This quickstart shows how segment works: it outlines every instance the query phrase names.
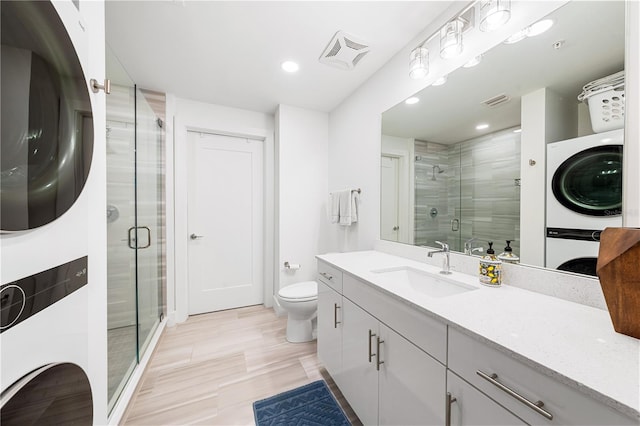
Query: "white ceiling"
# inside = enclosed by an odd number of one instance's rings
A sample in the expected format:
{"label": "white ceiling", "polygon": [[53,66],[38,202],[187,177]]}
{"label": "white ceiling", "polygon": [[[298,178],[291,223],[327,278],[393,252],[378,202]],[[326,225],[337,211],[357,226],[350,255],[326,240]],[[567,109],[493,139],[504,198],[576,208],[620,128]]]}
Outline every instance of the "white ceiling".
{"label": "white ceiling", "polygon": [[[172,93],[180,97],[272,114],[279,103],[321,111],[330,111],[334,108],[426,27],[452,3],[448,1],[188,1],[106,1],[106,24],[107,42],[138,87]],[[346,71],[320,63],[318,59],[332,37],[339,29],[369,44],[371,50],[353,70]],[[295,60],[301,65],[297,74],[285,74],[279,66],[285,60]]]}
{"label": "white ceiling", "polygon": [[[399,137],[412,138],[444,144],[453,144],[503,129],[521,125],[521,96],[546,86],[572,102],[578,103],[576,98],[586,83],[624,69],[625,6],[624,1],[572,1],[550,15],[555,25],[546,33],[510,45],[500,44],[485,54],[480,64],[470,69],[461,68],[452,73],[444,86],[426,88],[416,95],[421,99],[419,103],[412,105],[400,104],[383,113],[382,121],[383,133]],[[481,103],[486,100],[500,94],[507,94],[512,100],[497,107],[489,108]],[[484,131],[475,130],[475,125],[487,122],[491,127]],[[558,41],[563,41],[560,50],[552,46]]]}

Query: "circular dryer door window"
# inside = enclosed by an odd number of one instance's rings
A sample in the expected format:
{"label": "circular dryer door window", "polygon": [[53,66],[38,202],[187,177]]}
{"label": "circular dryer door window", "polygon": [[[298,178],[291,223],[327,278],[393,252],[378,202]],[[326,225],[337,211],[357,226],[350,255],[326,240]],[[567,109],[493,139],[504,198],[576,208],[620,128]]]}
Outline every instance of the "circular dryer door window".
{"label": "circular dryer door window", "polygon": [[607,145],[587,149],[572,156],[563,162],[555,172],[552,181],[552,188],[555,198],[565,207],[575,212],[591,216],[612,216],[621,214],[622,200],[622,145]]}
{"label": "circular dryer door window", "polygon": [[93,150],[93,124],[90,100],[86,82],[78,57],[64,26],[51,2],[34,1],[2,2],[1,15],[2,40],[1,51],[1,98],[0,205],[0,230],[5,231],[20,231],[37,228],[55,220],[67,211],[79,197],[88,176]]}

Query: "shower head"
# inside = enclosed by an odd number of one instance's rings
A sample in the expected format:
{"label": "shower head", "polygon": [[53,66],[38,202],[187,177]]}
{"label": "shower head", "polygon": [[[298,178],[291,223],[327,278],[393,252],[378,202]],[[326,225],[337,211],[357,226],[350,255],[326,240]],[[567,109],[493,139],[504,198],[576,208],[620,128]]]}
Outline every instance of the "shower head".
{"label": "shower head", "polygon": [[434,165],[432,169],[432,176],[431,180],[435,181],[436,179],[436,169],[438,170],[438,174],[440,174],[444,172],[438,165]]}

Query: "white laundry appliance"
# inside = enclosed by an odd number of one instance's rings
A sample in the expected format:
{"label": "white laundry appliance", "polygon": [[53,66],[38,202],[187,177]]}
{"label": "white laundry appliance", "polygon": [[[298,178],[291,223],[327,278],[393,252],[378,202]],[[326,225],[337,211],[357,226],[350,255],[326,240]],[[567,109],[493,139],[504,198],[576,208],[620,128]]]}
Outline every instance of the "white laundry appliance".
{"label": "white laundry appliance", "polygon": [[622,175],[623,129],[611,131],[547,144],[546,227],[546,267],[566,271],[594,275],[598,252],[600,231],[607,227],[617,227],[622,225]]}
{"label": "white laundry appliance", "polygon": [[78,46],[86,46],[78,2],[62,0],[55,3],[44,1],[2,2],[0,6],[2,35],[1,88],[2,103],[0,159],[0,244],[2,252],[0,270],[0,424],[91,424],[93,411],[92,385],[89,376],[89,321],[88,216],[87,191],[83,191],[88,178],[93,155],[94,134],[91,96],[80,57],[87,58],[86,51],[79,55]]}

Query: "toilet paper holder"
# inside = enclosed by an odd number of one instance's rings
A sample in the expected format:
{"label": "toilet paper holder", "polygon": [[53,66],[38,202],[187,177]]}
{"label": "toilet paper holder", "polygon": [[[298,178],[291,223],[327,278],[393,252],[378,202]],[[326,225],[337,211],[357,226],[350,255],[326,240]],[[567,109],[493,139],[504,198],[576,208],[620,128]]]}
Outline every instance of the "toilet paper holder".
{"label": "toilet paper holder", "polygon": [[284,268],[286,269],[293,270],[297,270],[301,268],[301,265],[299,264],[293,264],[287,261],[285,261],[284,264]]}

